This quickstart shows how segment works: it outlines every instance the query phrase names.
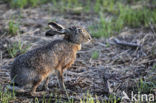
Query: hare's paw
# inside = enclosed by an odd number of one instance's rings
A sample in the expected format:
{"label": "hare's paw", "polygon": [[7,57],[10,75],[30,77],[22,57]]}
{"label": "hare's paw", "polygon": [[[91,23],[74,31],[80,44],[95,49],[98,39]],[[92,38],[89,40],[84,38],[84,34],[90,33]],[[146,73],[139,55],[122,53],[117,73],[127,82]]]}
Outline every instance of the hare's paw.
{"label": "hare's paw", "polygon": [[44,86],[43,85],[42,90],[49,91],[50,90],[48,86]]}
{"label": "hare's paw", "polygon": [[33,92],[29,93],[31,94],[31,96],[35,97],[39,97],[45,95],[47,93],[43,91],[41,92]]}

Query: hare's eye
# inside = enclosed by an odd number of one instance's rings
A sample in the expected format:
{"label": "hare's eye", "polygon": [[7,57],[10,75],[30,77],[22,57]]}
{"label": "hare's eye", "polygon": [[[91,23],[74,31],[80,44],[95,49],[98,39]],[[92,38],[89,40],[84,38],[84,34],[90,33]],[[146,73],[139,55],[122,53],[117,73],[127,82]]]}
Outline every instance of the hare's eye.
{"label": "hare's eye", "polygon": [[82,29],[78,29],[79,34],[80,33],[83,33]]}

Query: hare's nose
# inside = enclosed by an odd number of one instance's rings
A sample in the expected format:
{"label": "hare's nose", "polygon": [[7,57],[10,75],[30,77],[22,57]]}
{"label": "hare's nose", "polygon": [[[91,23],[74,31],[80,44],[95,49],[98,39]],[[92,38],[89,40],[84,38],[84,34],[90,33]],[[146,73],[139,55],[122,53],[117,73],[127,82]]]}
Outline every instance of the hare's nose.
{"label": "hare's nose", "polygon": [[90,40],[91,42],[92,38],[90,35],[88,40]]}

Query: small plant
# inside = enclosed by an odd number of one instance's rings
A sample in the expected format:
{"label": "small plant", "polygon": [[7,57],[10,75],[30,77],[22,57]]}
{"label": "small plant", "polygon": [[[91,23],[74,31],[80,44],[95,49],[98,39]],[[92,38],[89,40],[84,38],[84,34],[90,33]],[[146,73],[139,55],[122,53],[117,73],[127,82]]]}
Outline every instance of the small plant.
{"label": "small plant", "polygon": [[99,56],[99,52],[97,51],[93,51],[95,52],[92,52],[91,58],[93,59],[97,59]]}
{"label": "small plant", "polygon": [[18,24],[16,22],[15,24],[13,20],[10,20],[8,26],[9,24],[9,34],[13,36],[16,35],[17,35],[19,28]]}
{"label": "small plant", "polygon": [[17,42],[16,42],[11,45],[7,48],[7,50],[11,58],[12,58],[20,54],[23,54],[24,53],[29,49],[30,45],[28,45],[26,46],[21,43],[21,41]]}
{"label": "small plant", "polygon": [[107,48],[110,47],[110,43],[106,42],[106,46]]}

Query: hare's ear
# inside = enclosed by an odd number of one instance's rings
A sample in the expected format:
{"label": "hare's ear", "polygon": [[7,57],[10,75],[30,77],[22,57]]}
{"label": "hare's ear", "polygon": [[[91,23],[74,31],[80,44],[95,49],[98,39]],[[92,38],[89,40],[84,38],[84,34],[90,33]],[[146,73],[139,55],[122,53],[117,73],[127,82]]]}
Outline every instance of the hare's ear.
{"label": "hare's ear", "polygon": [[45,36],[53,36],[57,34],[57,32],[52,30],[48,30],[45,34]]}
{"label": "hare's ear", "polygon": [[49,24],[48,22],[48,26],[53,29],[55,28],[56,29],[59,31],[63,29],[65,29],[65,27],[61,25],[54,22],[50,22]]}
{"label": "hare's ear", "polygon": [[68,29],[64,29],[66,28],[61,25],[54,22],[51,22],[49,23],[48,24],[51,29],[52,30],[50,30],[46,32],[46,36],[53,36],[57,34],[61,34],[62,36],[62,34],[69,35],[69,30]]}
{"label": "hare's ear", "polygon": [[54,22],[52,22],[48,23],[48,24],[51,29],[51,31],[55,32],[53,33],[61,34],[65,34],[66,33],[66,29],[61,25]]}
{"label": "hare's ear", "polygon": [[51,30],[53,29],[49,30],[44,34],[47,36],[53,36],[57,34],[59,35],[66,34],[66,29],[63,29],[59,31],[55,30]]}

